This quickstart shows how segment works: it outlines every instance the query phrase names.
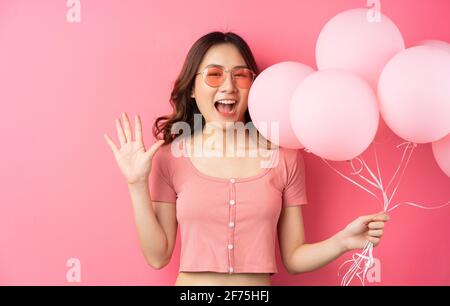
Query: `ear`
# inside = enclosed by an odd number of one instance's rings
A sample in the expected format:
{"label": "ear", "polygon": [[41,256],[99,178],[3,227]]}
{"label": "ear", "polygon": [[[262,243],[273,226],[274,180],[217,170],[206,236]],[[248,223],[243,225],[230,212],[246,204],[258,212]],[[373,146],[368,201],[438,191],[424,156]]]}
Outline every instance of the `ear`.
{"label": "ear", "polygon": [[191,91],[191,98],[195,98],[195,97],[193,89]]}

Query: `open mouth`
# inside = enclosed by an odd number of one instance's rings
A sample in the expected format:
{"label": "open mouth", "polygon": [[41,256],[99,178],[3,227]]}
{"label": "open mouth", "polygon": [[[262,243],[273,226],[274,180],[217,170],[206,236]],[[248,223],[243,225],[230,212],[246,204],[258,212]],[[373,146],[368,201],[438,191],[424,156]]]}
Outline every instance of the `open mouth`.
{"label": "open mouth", "polygon": [[216,109],[220,114],[227,115],[231,115],[235,113],[237,102],[236,100],[223,99],[215,102],[214,105]]}

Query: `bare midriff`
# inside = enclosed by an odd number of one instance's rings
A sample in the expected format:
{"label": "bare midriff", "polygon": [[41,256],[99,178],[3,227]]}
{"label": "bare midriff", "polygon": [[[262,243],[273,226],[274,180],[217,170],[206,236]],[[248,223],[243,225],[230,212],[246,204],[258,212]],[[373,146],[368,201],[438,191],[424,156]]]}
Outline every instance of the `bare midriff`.
{"label": "bare midriff", "polygon": [[175,285],[176,286],[195,286],[199,285],[212,286],[270,286],[271,282],[270,273],[235,273],[231,274],[227,273],[205,272],[179,272]]}

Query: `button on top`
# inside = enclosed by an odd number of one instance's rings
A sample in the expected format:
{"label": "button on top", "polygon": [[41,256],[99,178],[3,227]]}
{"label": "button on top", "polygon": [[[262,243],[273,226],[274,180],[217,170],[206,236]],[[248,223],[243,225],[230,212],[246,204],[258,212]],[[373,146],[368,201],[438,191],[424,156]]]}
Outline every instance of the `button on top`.
{"label": "button on top", "polygon": [[230,273],[233,273],[234,271],[233,267],[230,267],[229,270]]}
{"label": "button on top", "polygon": [[229,225],[229,227],[232,227],[230,228],[234,227],[235,223],[234,225],[234,222],[230,222]]}
{"label": "button on top", "polygon": [[233,178],[231,178],[230,181],[231,183],[235,183],[235,179]]}
{"label": "button on top", "polygon": [[228,249],[231,250],[233,249],[233,245],[232,244],[228,244]]}
{"label": "button on top", "polygon": [[234,201],[233,199],[228,202],[232,205],[236,204],[235,203],[235,199]]}

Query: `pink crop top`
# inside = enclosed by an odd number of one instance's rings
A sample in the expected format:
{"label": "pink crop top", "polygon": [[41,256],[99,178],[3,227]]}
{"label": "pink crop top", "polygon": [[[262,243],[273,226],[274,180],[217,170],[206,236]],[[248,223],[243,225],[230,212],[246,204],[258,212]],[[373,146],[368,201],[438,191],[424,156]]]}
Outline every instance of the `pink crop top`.
{"label": "pink crop top", "polygon": [[[272,151],[272,167],[263,168],[259,174],[244,178],[222,178],[210,176],[200,171],[192,162],[188,155],[177,157],[171,152],[171,144],[160,147],[153,157],[150,178],[150,189],[152,201],[176,204],[176,217],[181,231],[181,254],[179,271],[189,271],[193,272],[206,271],[229,273],[278,273],[275,254],[277,234],[277,225],[282,207],[307,204],[305,184],[304,162],[300,150],[278,147]],[[187,146],[182,144],[181,149]]]}

